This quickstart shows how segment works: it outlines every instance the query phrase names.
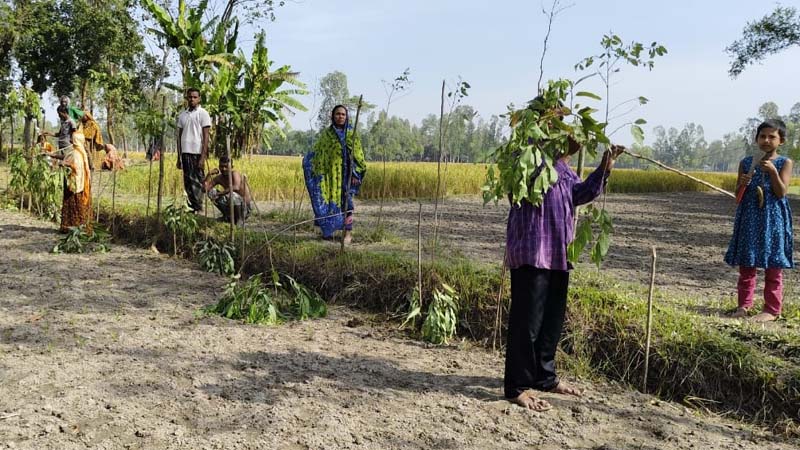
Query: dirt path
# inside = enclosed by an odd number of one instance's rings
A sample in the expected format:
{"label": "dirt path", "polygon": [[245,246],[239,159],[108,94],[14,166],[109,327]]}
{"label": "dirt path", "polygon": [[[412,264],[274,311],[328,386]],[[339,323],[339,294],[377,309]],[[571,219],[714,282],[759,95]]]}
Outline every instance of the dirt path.
{"label": "dirt path", "polygon": [[588,392],[584,399],[545,396],[557,409],[543,414],[530,413],[499,399],[503,361],[496,355],[464,345],[431,349],[348,309],[334,307],[327,319],[275,327],[248,326],[219,318],[197,318],[198,309],[214,301],[224,280],[195,270],[192,264],[118,245],[105,255],[55,255],[48,253],[55,241],[54,226],[0,210],[0,355],[0,448],[43,449],[423,449],[432,448],[649,449],[672,448],[723,449],[787,449],[796,447],[732,422],[691,412],[679,405],[655,401],[652,397],[605,385],[578,383]]}

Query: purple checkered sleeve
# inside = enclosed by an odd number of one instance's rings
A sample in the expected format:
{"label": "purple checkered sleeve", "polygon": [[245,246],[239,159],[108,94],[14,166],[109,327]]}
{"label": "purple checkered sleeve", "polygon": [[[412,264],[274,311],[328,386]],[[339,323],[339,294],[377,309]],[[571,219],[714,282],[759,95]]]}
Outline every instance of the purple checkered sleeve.
{"label": "purple checkered sleeve", "polygon": [[542,203],[538,208],[524,200],[520,206],[512,205],[509,215],[507,227],[507,259],[508,267],[514,269],[526,265],[544,269],[567,271],[573,268],[567,259],[567,246],[574,238],[574,225],[575,207],[592,201],[602,192],[608,173],[598,167],[583,183],[566,162],[559,160],[555,167],[558,174],[558,181],[545,195]]}

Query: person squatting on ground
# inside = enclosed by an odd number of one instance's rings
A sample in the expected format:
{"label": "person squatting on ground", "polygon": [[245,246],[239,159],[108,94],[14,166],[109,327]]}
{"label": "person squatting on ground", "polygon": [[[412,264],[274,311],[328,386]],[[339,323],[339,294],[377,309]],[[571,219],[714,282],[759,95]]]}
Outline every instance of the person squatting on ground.
{"label": "person squatting on ground", "polygon": [[105,156],[101,163],[101,170],[116,171],[124,170],[124,163],[122,159],[119,155],[116,148],[113,144],[108,143],[102,144],[98,147],[98,150],[105,150]]}
{"label": "person squatting on ground", "polygon": [[512,205],[507,224],[507,262],[511,276],[511,295],[505,364],[504,395],[510,401],[528,409],[543,411],[552,408],[549,403],[535,396],[530,390],[535,390],[580,396],[580,391],[560,381],[556,374],[555,356],[563,325],[566,309],[570,264],[567,258],[567,246],[574,238],[575,210],[577,206],[588,203],[601,194],[616,158],[625,148],[621,146],[613,146],[605,153],[597,169],[583,182],[569,166],[569,157],[581,148],[574,140],[554,165],[559,179],[546,194],[540,206],[536,207],[524,199],[520,206]]}
{"label": "person squatting on ground", "polygon": [[[236,225],[242,225],[249,216],[252,209],[252,197],[245,177],[237,171],[231,170],[230,174],[232,182],[232,189],[228,189],[229,181],[228,165],[229,159],[224,155],[219,161],[219,169],[212,170],[206,177],[204,181],[204,190],[222,215],[221,220],[226,222],[230,222],[230,199],[232,198],[234,209],[234,221]],[[222,191],[215,190],[215,186],[220,186]],[[231,168],[234,166],[231,161]]]}
{"label": "person squatting on ground", "polygon": [[[366,165],[361,141],[350,125],[347,110],[343,105],[338,105],[333,108],[331,116],[332,124],[322,131],[312,151],[306,154],[303,160],[303,167],[305,182],[310,196],[312,208],[315,216],[315,225],[320,227],[323,239],[331,240],[335,231],[345,228],[344,243],[350,243],[352,235],[354,203],[353,196],[358,194],[366,172]],[[344,189],[348,175],[351,180],[349,188]],[[345,204],[346,217],[342,218],[342,209]]]}
{"label": "person squatting on ground", "polygon": [[82,134],[74,122],[69,116],[67,107],[60,105],[57,110],[61,123],[58,138],[59,153],[50,153],[50,157],[59,160],[58,165],[65,167],[69,170],[64,180],[64,190],[61,217],[60,232],[67,232],[72,227],[84,225],[87,233],[92,233],[91,182],[91,172],[87,155],[83,146],[84,140]]}
{"label": "person squatting on ground", "polygon": [[738,305],[733,317],[746,317],[753,304],[758,268],[765,269],[764,309],[751,320],[759,322],[773,321],[780,316],[782,310],[783,290],[783,278],[782,269],[793,268],[793,243],[792,212],[786,195],[791,179],[793,160],[778,154],[778,148],[786,141],[786,126],[781,120],[773,119],[759,124],[756,133],[756,143],[763,154],[762,158],[756,162],[753,156],[747,156],[739,164],[737,188],[746,189],[735,213],[734,229],[724,261],[731,266],[739,266],[738,290]]}
{"label": "person squatting on ground", "polygon": [[178,137],[177,142],[178,157],[176,167],[183,172],[184,186],[190,208],[196,213],[202,212],[203,208],[202,198],[203,194],[204,168],[208,155],[209,138],[211,123],[211,119],[207,111],[200,106],[200,91],[195,88],[189,88],[186,93],[187,109],[181,112],[177,120]]}

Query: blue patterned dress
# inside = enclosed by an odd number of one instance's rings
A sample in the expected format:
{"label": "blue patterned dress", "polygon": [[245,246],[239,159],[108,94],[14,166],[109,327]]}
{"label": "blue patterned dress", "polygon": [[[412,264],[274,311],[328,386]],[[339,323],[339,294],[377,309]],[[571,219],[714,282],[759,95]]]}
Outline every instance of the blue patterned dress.
{"label": "blue patterned dress", "polygon": [[[772,191],[770,177],[757,166],[750,183],[747,187],[743,199],[737,208],[734,223],[734,232],[724,259],[726,263],[733,266],[767,268],[793,268],[793,237],[791,209],[787,197],[777,198]],[[742,160],[742,172],[747,173],[753,163],[753,156],[748,156]],[[761,186],[764,192],[764,208],[759,208],[756,190],[756,186]],[[776,169],[780,172],[787,158],[782,155],[772,161]]]}
{"label": "blue patterned dress", "polygon": [[[343,180],[347,180],[347,172],[352,169],[352,177],[361,181],[365,175],[366,169],[360,139],[352,133],[352,128],[347,125],[347,141],[355,148],[354,155],[354,167],[350,169],[350,146],[346,142],[344,129],[338,129],[332,126],[323,131],[314,150],[306,154],[302,163],[304,173],[305,183],[310,196],[310,201],[315,217],[315,225],[319,227],[324,238],[331,238],[335,231],[343,229],[352,231],[354,206],[353,197],[359,193],[360,183],[354,186],[352,184],[346,193],[342,191]],[[337,163],[332,166],[339,168],[335,171],[342,173],[331,174],[326,172],[314,172],[314,159],[318,152],[336,153]],[[336,187],[337,192],[330,198],[325,198],[325,192],[324,185],[326,176]],[[346,198],[346,215],[342,214],[342,205]],[[326,165],[324,170],[334,170]]]}

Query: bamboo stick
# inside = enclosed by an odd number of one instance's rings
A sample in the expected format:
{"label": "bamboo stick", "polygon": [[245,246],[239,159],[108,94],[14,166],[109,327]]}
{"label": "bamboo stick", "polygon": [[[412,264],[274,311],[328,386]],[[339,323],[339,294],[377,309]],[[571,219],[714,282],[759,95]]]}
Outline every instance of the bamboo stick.
{"label": "bamboo stick", "polygon": [[496,344],[498,337],[500,333],[500,329],[502,320],[502,297],[506,275],[507,269],[506,259],[507,253],[507,247],[504,251],[503,263],[501,275],[500,285],[497,298],[497,306],[496,311],[495,324],[493,332],[493,340],[492,344],[493,352],[497,350]]}
{"label": "bamboo stick", "polygon": [[722,189],[712,184],[688,174],[677,169],[671,168],[656,160],[644,156],[628,150],[624,150],[624,152],[636,158],[643,159],[653,163],[666,170],[671,171],[683,176],[723,194],[735,199],[736,198],[735,194],[728,191]]}
{"label": "bamboo stick", "polygon": [[642,384],[642,392],[647,392],[647,383],[649,367],[649,359],[651,343],[652,316],[653,296],[656,268],[656,247],[652,246],[651,275],[648,299],[648,305],[646,331],[645,362],[644,360],[644,372]]}

